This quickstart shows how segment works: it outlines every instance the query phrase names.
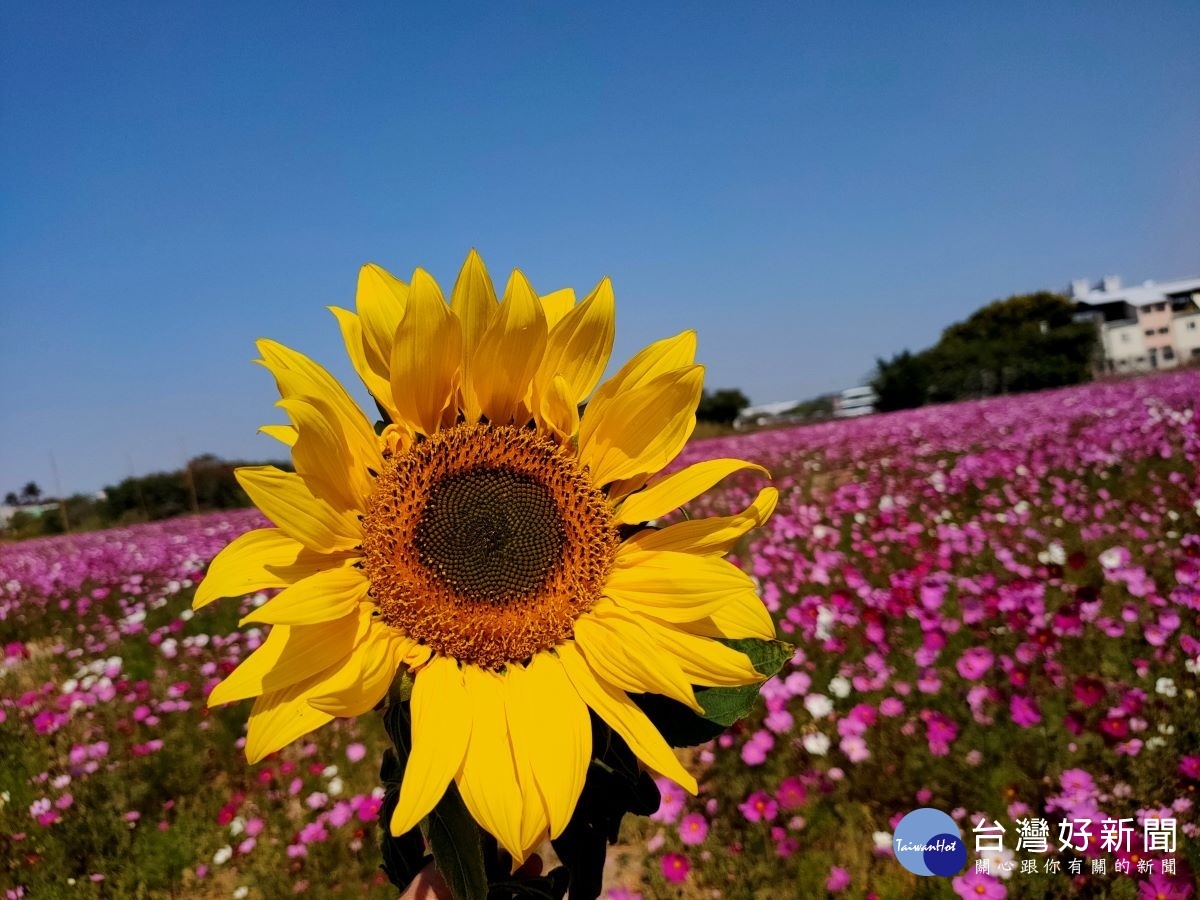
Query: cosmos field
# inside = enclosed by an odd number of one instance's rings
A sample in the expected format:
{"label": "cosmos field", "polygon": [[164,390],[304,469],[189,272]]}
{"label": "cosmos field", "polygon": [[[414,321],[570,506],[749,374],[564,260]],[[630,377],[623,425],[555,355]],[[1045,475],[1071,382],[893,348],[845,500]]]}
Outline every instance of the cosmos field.
{"label": "cosmos field", "polygon": [[[622,843],[610,852],[610,897],[1053,897],[1176,898],[1193,896],[1200,856],[1200,414],[1200,370],[695,442],[679,463],[732,455],[765,464],[782,493],[777,513],[733,557],[754,577],[796,656],[764,690],[759,711],[712,744],[687,752],[702,792],[694,799],[663,781],[663,804],[651,820],[627,820]],[[209,560],[233,537],[264,522],[250,510],[0,546],[0,897],[163,897],[396,896],[377,869],[378,765],[385,738],[374,717],[338,722],[251,768],[239,751],[248,703],[206,711],[206,693],[263,640],[263,630],[237,628],[238,604],[230,600],[192,614],[189,599]],[[892,855],[892,831],[903,814],[928,805],[955,817],[972,852],[955,879],[912,876]],[[760,481],[734,476],[686,510],[691,515],[723,514],[746,507]]]}

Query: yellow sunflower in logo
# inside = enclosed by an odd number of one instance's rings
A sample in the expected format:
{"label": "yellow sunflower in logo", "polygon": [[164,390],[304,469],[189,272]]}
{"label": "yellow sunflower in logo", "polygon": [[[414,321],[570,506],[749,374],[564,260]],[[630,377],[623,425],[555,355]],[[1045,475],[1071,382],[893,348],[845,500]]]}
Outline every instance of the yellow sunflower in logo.
{"label": "yellow sunflower in logo", "polygon": [[659,693],[700,711],[692,686],[735,686],[763,680],[747,657],[713,638],[774,638],[774,627],[749,577],[722,557],[742,536],[772,514],[778,491],[766,486],[742,514],[648,527],[737,470],[761,468],[737,459],[708,460],[653,480],[680,451],[693,431],[704,371],[694,363],[695,337],[691,331],[654,343],[596,389],[608,362],[614,334],[614,299],[607,278],[579,304],[569,289],[538,297],[520,271],[513,272],[500,303],[480,256],[470,252],[447,304],[434,278],[418,268],[407,285],[373,264],[360,271],[355,313],[334,308],[351,360],[388,421],[379,434],[335,378],[307,357],[271,341],[260,341],[261,362],[275,377],[290,424],[263,428],[291,448],[294,474],[271,467],[242,468],[237,477],[255,504],[276,525],[238,537],[216,557],[197,591],[194,606],[265,589],[284,589],[242,621],[273,626],[263,644],[211,692],[210,705],[257,697],[249,721],[246,754],[252,763],[337,717],[358,716],[378,705],[402,667],[412,675],[412,744],[390,829],[399,836],[427,816],[453,780],[473,817],[519,862],[545,838],[561,834],[578,802],[591,756],[590,710],[624,739],[644,765],[695,793],[697,784],[629,693]]}

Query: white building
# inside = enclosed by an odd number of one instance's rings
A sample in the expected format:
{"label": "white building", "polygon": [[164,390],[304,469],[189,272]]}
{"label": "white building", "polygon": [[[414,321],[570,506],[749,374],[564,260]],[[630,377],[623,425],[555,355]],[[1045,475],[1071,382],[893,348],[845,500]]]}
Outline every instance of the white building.
{"label": "white building", "polygon": [[748,406],[741,411],[734,423],[734,427],[740,429],[790,421],[782,417],[801,402],[792,400]]}
{"label": "white building", "polygon": [[1095,323],[1100,333],[1104,371],[1116,373],[1173,368],[1181,364],[1200,364],[1200,277],[1159,283],[1148,281],[1138,286],[1122,287],[1119,277],[1109,276],[1093,287],[1086,279],[1073,282],[1068,293],[1076,302],[1080,318]]}
{"label": "white building", "polygon": [[860,386],[843,390],[834,400],[834,416],[840,418],[856,417],[873,413],[878,397],[871,386]]}

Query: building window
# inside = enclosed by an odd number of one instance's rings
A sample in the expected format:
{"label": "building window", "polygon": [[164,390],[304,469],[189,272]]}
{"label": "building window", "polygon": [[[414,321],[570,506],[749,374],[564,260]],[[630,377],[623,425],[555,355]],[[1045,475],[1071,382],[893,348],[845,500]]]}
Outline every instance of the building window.
{"label": "building window", "polygon": [[1169,327],[1161,327],[1157,329],[1157,333],[1160,334],[1165,334],[1169,331]]}
{"label": "building window", "polygon": [[1174,351],[1172,347],[1164,347],[1162,354],[1164,360],[1169,360],[1174,359]]}
{"label": "building window", "polygon": [[1200,348],[1192,348],[1191,354],[1194,359],[1200,359]]}
{"label": "building window", "polygon": [[1149,337],[1153,337],[1154,333],[1155,333],[1154,329],[1149,329],[1145,330],[1145,336]]}
{"label": "building window", "polygon": [[1189,321],[1187,324],[1187,328],[1190,330],[1195,330],[1197,324],[1193,321]]}

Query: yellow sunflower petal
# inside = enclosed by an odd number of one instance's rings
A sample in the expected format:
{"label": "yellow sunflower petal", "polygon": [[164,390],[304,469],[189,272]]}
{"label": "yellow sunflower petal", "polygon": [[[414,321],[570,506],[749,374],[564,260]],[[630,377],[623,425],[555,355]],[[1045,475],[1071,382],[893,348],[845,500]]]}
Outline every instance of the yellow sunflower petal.
{"label": "yellow sunflower petal", "polygon": [[620,606],[632,611],[654,616],[668,622],[688,622],[711,615],[732,599],[746,592],[754,593],[754,582],[750,577],[727,561],[718,557],[698,557],[690,554],[665,551],[632,551],[621,547],[602,593]]}
{"label": "yellow sunflower petal", "polygon": [[[768,610],[755,592],[749,591],[734,596],[704,617],[690,622],[678,623],[677,627],[690,633],[709,637],[774,639],[776,635],[775,625]],[[658,616],[668,621],[666,617]]]}
{"label": "yellow sunflower petal", "polygon": [[399,415],[421,433],[431,435],[444,424],[444,415],[455,400],[463,356],[463,336],[458,318],[447,306],[439,287],[429,274],[418,268],[413,275],[406,309],[397,329],[391,360],[391,385],[393,398]]}
{"label": "yellow sunflower petal", "polygon": [[347,445],[357,459],[365,451],[369,456],[359,461],[370,466],[370,456],[376,444],[372,427],[355,402],[336,379],[324,368],[304,355],[275,342],[263,339],[256,344],[262,356],[261,362],[273,375],[283,398],[296,398],[316,401],[336,419],[338,429],[345,436]]}
{"label": "yellow sunflower petal", "polygon": [[360,654],[370,652],[377,639],[368,634],[367,639],[352,653],[320,673],[277,692],[265,693],[256,700],[250,716],[245,752],[251,763],[255,762],[301,736],[331,721],[333,716],[312,706],[311,701],[316,697],[347,690],[360,675],[362,668]]}
{"label": "yellow sunflower petal", "polygon": [[200,609],[219,597],[239,597],[260,590],[286,586],[330,567],[344,564],[350,553],[327,554],[314,551],[277,528],[265,528],[248,532],[238,537],[217,554],[195,592],[192,609]]}
{"label": "yellow sunflower petal", "polygon": [[772,486],[762,489],[755,500],[745,511],[736,515],[678,522],[659,529],[644,529],[626,541],[624,546],[630,550],[665,550],[702,555],[724,555],[749,531],[763,524],[773,512],[778,500],[778,490]]}
{"label": "yellow sunflower petal", "polygon": [[356,307],[364,339],[363,344],[365,357],[369,367],[377,373],[387,373],[397,329],[408,299],[408,286],[381,267],[374,264],[366,264],[360,270],[356,296]]}
{"label": "yellow sunflower petal", "polygon": [[[557,657],[543,652],[534,656],[528,666],[513,665],[508,668],[505,681],[508,696],[506,705],[515,756],[523,785],[531,777],[537,788],[548,818],[550,839],[557,838],[569,823],[581,794],[591,757],[591,725],[586,706],[571,684]],[[551,717],[545,710],[554,710]]]}
{"label": "yellow sunflower petal", "polygon": [[543,308],[548,328],[553,328],[559,323],[561,319],[569,313],[575,305],[576,301],[574,290],[570,288],[564,288],[541,296],[540,300]]}
{"label": "yellow sunflower petal", "polygon": [[281,690],[323,671],[349,655],[364,629],[364,614],[369,622],[369,611],[364,606],[361,610],[335,620],[314,625],[274,626],[265,641],[210,693],[206,704],[210,707]]}
{"label": "yellow sunflower petal", "polygon": [[498,302],[491,279],[483,262],[476,250],[471,249],[459,273],[452,292],[450,306],[461,323],[463,338],[463,408],[467,421],[478,421],[480,414],[479,405],[470,386],[470,368],[481,339],[498,310]]}
{"label": "yellow sunflower petal", "polygon": [[642,473],[658,471],[673,459],[683,447],[696,425],[695,412],[700,398],[703,380],[703,367],[693,366],[662,375],[642,387],[620,394],[607,403],[603,419],[592,416],[591,404],[586,410],[579,430],[579,458],[591,471],[594,485],[602,485]]}
{"label": "yellow sunflower petal", "polygon": [[600,386],[589,404],[589,409],[603,410],[603,404],[618,394],[646,385],[661,375],[692,365],[694,361],[696,346],[696,335],[694,331],[688,330],[672,337],[655,342],[638,353],[621,368],[616,375],[606,381]]}
{"label": "yellow sunflower petal", "polygon": [[361,542],[361,529],[356,518],[348,513],[335,511],[329,504],[316,498],[299,474],[285,472],[272,466],[238,468],[235,472],[235,476],[254,504],[287,535],[299,541],[312,550],[325,553],[350,550]]}
{"label": "yellow sunflower petal", "polygon": [[297,625],[329,622],[352,614],[366,597],[370,584],[361,569],[351,566],[330,569],[317,573],[286,588],[275,597],[243,618],[239,624],[260,623],[276,625]]}
{"label": "yellow sunflower petal", "polygon": [[542,809],[534,784],[523,785],[519,781],[512,750],[506,712],[502,676],[467,664],[462,668],[467,691],[472,701],[472,731],[457,783],[464,802],[474,818],[498,839],[519,865],[533,848],[525,846],[522,831],[523,807],[527,804],[536,809]]}
{"label": "yellow sunflower petal", "polygon": [[763,676],[756,671],[746,655],[713,640],[691,634],[674,625],[666,624],[650,617],[640,616],[638,621],[657,646],[659,655],[672,659],[680,668],[691,684],[709,686],[738,686],[764,681]]}
{"label": "yellow sunflower petal", "polygon": [[615,303],[610,281],[606,277],[583,302],[566,313],[549,333],[546,348],[534,382],[535,399],[543,395],[558,375],[566,379],[572,401],[576,406],[590,394],[604,372],[611,352],[615,330]]}
{"label": "yellow sunflower petal", "polygon": [[391,834],[399,835],[409,831],[435,806],[462,765],[472,728],[471,696],[466,692],[463,676],[456,661],[446,657],[436,657],[415,675],[411,704],[412,726],[412,749],[407,762],[396,808],[391,819]]}
{"label": "yellow sunflower petal", "polygon": [[373,709],[385,696],[395,677],[401,661],[407,650],[415,641],[396,634],[388,634],[385,629],[376,628],[374,637],[363,642],[352,655],[350,662],[356,670],[348,685],[311,697],[309,702],[314,708],[338,717],[356,717]]}
{"label": "yellow sunflower petal", "polygon": [[544,351],[547,337],[546,321],[540,302],[522,273],[514,271],[507,287],[504,300],[468,363],[470,385],[483,413],[492,423],[501,424],[511,422],[527,393]]}
{"label": "yellow sunflower petal", "polygon": [[315,405],[316,401],[292,398],[280,400],[277,404],[292,418],[298,437],[292,450],[292,457],[296,472],[317,497],[339,511],[364,512],[366,499],[372,488],[370,476],[365,469],[360,471],[351,458],[341,434],[337,431],[335,421]]}
{"label": "yellow sunflower petal", "polygon": [[657,693],[672,698],[702,714],[703,710],[697,701],[690,683],[675,660],[663,654],[659,647],[633,616],[624,613],[611,602],[600,601],[589,613],[579,618],[574,625],[575,642],[593,670],[609,684],[631,693]]}
{"label": "yellow sunflower petal", "polygon": [[595,674],[577,648],[570,641],[555,648],[573,686],[585,703],[607,724],[623,738],[638,758],[650,769],[669,778],[694,795],[698,788],[694,777],[684,769],[669,746],[652,723],[624,692],[610,686]]}
{"label": "yellow sunflower petal", "polygon": [[753,469],[767,476],[767,471],[761,466],[738,459],[714,459],[693,464],[652,484],[641,491],[628,497],[614,515],[614,520],[619,524],[635,524],[654,520],[678,508],[706,491],[732,473],[745,469]]}
{"label": "yellow sunflower petal", "polygon": [[555,377],[541,397],[538,409],[539,418],[544,427],[562,442],[566,442],[577,432],[579,424],[578,404],[575,400],[564,376],[559,375]]}
{"label": "yellow sunflower petal", "polygon": [[386,369],[378,371],[371,367],[366,354],[362,324],[358,315],[342,308],[331,306],[327,307],[337,320],[348,355],[355,370],[373,398],[388,411],[393,419],[395,418],[390,389],[390,383],[386,375]]}
{"label": "yellow sunflower petal", "polygon": [[308,698],[316,687],[321,684],[326,673],[324,672],[281,690],[263,694],[255,702],[249,717],[245,750],[248,761],[253,764],[302,736],[332,721],[333,717],[309,706]]}
{"label": "yellow sunflower petal", "polygon": [[289,447],[293,446],[298,438],[298,434],[294,426],[278,424],[280,425],[264,425],[259,428],[259,432],[274,438]]}

